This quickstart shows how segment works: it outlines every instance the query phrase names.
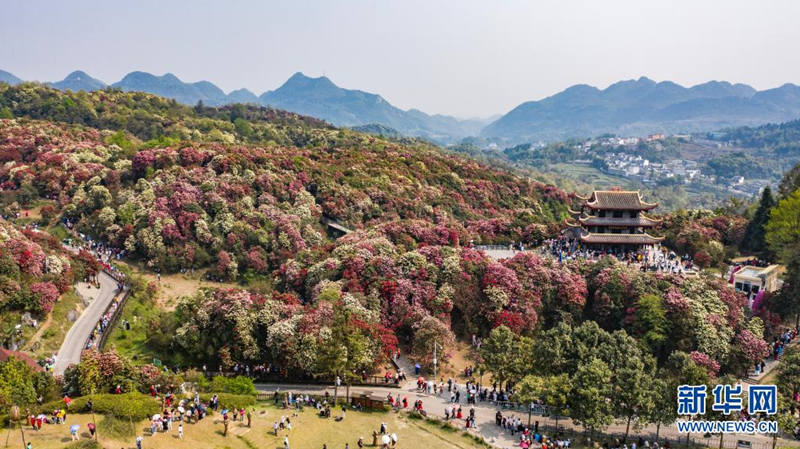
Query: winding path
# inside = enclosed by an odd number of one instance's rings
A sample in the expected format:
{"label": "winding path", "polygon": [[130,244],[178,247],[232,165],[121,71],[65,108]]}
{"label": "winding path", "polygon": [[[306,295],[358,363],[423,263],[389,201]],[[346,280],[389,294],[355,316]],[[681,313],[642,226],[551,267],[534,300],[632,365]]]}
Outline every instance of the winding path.
{"label": "winding path", "polygon": [[68,366],[78,363],[85,344],[91,333],[117,293],[117,281],[102,271],[98,275],[98,280],[100,284],[100,291],[70,328],[58,352],[54,369],[55,375],[62,375]]}

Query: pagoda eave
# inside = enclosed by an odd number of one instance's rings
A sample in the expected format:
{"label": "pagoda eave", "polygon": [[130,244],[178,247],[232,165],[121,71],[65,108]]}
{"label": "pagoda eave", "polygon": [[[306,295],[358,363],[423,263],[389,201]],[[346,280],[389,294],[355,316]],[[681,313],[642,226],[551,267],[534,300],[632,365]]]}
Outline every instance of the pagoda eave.
{"label": "pagoda eave", "polygon": [[650,245],[662,242],[665,237],[655,237],[646,233],[642,234],[619,234],[597,233],[588,233],[580,237],[581,242],[589,244],[606,244],[639,245]]}
{"label": "pagoda eave", "polygon": [[648,211],[658,207],[658,203],[642,203],[641,205],[633,206],[624,206],[616,207],[586,202],[585,206],[593,210],[633,210]]}

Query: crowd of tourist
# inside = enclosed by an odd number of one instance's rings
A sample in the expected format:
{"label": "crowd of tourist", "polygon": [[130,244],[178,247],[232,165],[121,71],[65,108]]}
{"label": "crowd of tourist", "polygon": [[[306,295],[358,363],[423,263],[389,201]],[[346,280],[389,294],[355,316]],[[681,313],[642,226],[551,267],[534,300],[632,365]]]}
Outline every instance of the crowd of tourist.
{"label": "crowd of tourist", "polygon": [[639,266],[640,270],[682,274],[695,268],[689,256],[679,257],[675,253],[660,247],[650,246],[637,250],[602,251],[585,247],[577,239],[564,235],[543,241],[540,252],[561,262],[579,259],[594,261],[606,256],[613,256],[624,263]]}

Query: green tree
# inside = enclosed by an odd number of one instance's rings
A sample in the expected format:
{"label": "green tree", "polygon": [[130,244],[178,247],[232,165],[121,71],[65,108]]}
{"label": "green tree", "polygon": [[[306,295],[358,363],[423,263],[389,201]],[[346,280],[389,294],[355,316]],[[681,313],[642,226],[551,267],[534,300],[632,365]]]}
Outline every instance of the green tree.
{"label": "green tree", "polygon": [[448,364],[449,358],[449,354],[455,347],[455,338],[448,325],[437,318],[432,316],[426,316],[415,326],[413,338],[410,350],[410,354],[416,362],[420,363],[425,369],[429,369],[433,367],[433,356],[434,342],[438,345],[437,350],[437,362],[440,366]]}
{"label": "green tree", "polygon": [[774,434],[773,435],[772,449],[775,449],[779,433],[794,435],[795,429],[798,423],[798,420],[794,413],[794,408],[790,399],[784,396],[779,394],[778,399],[778,413],[771,418],[778,422],[779,432]]}
{"label": "green tree", "polygon": [[657,295],[647,294],[640,297],[636,302],[635,318],[632,325],[635,335],[639,336],[640,341],[646,345],[654,355],[660,355],[667,338],[668,323],[666,317],[666,313],[663,298]]}
{"label": "green tree", "polygon": [[663,374],[651,380],[652,397],[653,401],[647,409],[647,421],[656,424],[656,431],[655,440],[658,441],[661,426],[671,424],[677,419],[677,383],[668,378]]}
{"label": "green tree", "polygon": [[234,124],[236,131],[244,140],[249,140],[253,136],[254,132],[249,122],[242,118],[235,118]]}
{"label": "green tree", "polygon": [[[353,325],[351,313],[340,301],[334,308],[334,314],[329,336],[322,341],[318,356],[317,369],[318,373],[333,378],[340,377],[347,383],[347,395],[349,399],[349,388],[357,369],[365,367],[365,356],[370,346],[368,336],[359,328]],[[338,382],[334,389],[334,404],[338,397]]]}
{"label": "green tree", "polygon": [[590,431],[590,438],[593,438],[595,432],[603,430],[613,423],[613,416],[610,399],[612,394],[611,387],[612,373],[607,364],[598,358],[594,358],[579,366],[572,379],[572,393],[569,406],[571,417],[575,423],[581,425]]}
{"label": "green tree", "polygon": [[800,188],[779,201],[776,207],[772,209],[769,220],[766,226],[766,240],[771,251],[775,254],[779,261],[787,266],[786,281],[779,296],[779,302],[785,312],[797,314],[797,321],[800,322],[800,278],[800,232]]}
{"label": "green tree", "polygon": [[124,131],[121,130],[116,132],[107,138],[106,142],[110,144],[114,144],[125,150],[131,149],[133,146],[132,142],[128,139]]}
{"label": "green tree", "polygon": [[[677,418],[677,387],[680,385],[709,385],[711,381],[709,373],[706,368],[700,366],[693,361],[687,353],[680,351],[674,351],[669,357],[660,376],[667,380],[667,389],[670,393],[670,397],[674,393],[672,404],[665,403],[666,397],[660,402],[676,411]],[[712,396],[709,390],[708,395],[709,401]],[[686,445],[689,441],[688,438],[690,434],[687,433]]]}
{"label": "green tree", "polygon": [[35,374],[33,371],[26,363],[11,356],[4,362],[0,363],[0,406],[2,410],[7,411],[9,407],[16,405],[21,407],[35,402],[37,396],[34,384]]}
{"label": "green tree", "polygon": [[572,382],[567,374],[562,374],[558,375],[546,376],[526,375],[516,386],[516,395],[520,402],[530,404],[538,401],[547,406],[552,416],[554,416],[556,428],[558,428],[558,418],[562,415],[569,415],[569,401],[572,390]]}
{"label": "green tree", "polygon": [[762,254],[768,249],[765,239],[765,227],[770,217],[770,211],[775,205],[775,201],[772,195],[771,189],[768,185],[764,189],[757,209],[753,217],[748,224],[746,229],[744,238],[742,242],[743,249]]}
{"label": "green tree", "polygon": [[532,342],[529,338],[516,335],[506,326],[501,325],[491,331],[489,335],[483,342],[480,349],[480,355],[483,361],[483,368],[492,374],[493,379],[499,383],[501,387],[505,383],[518,381],[524,374],[526,367],[530,366],[528,362],[532,353]]}
{"label": "green tree", "polygon": [[614,371],[612,403],[618,418],[623,418],[626,422],[625,441],[627,441],[632,421],[637,428],[647,422],[649,415],[649,409],[654,401],[653,383],[654,373],[652,369],[655,363],[648,363],[634,355],[623,368]]}
{"label": "green tree", "polygon": [[546,360],[548,363],[539,363],[532,365],[539,374],[549,374],[572,373],[576,371],[579,364],[597,355],[601,346],[608,348],[607,355],[602,357],[606,362],[612,358],[625,358],[624,354],[614,356],[613,344],[607,345],[613,342],[612,336],[593,321],[585,321],[579,327],[574,327],[562,322],[553,328],[543,332],[537,340],[534,350],[535,360]]}
{"label": "green tree", "polygon": [[781,289],[772,297],[768,303],[770,310],[784,317],[796,316],[796,325],[800,326],[800,289],[794,286],[800,286],[800,270],[794,263],[784,275],[784,283]]}
{"label": "green tree", "polygon": [[777,206],[772,209],[769,219],[766,225],[766,241],[778,259],[791,268],[799,263],[800,259],[797,257],[800,252],[800,189],[797,189],[779,202]]}
{"label": "green tree", "polygon": [[779,197],[782,199],[787,197],[795,191],[800,189],[800,164],[797,164],[789,171],[785,174],[780,184],[778,189]]}
{"label": "green tree", "polygon": [[800,392],[800,351],[792,349],[788,351],[777,368],[777,384],[782,393],[787,397],[794,397],[795,393]]}

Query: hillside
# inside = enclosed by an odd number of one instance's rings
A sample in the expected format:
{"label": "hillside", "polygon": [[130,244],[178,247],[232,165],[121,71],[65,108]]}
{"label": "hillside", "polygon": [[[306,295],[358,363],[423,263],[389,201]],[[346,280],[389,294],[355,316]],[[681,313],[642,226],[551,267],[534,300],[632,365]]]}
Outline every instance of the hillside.
{"label": "hillside", "polygon": [[603,90],[587,85],[576,85],[545,99],[523,103],[481,131],[483,137],[498,137],[513,142],[562,140],[573,137],[589,137],[607,133],[640,136],[656,133],[681,133],[716,130],[722,128],[791,120],[800,116],[800,87],[790,84],[759,92],[747,85],[713,81],[687,88],[669,81],[657,82],[644,77],[637,80],[620,81]]}
{"label": "hillside", "polygon": [[749,127],[729,128],[716,133],[709,133],[708,138],[714,140],[748,148],[754,148],[771,150],[779,155],[788,156],[800,156],[800,119],[788,122],[775,124],[767,124],[756,127]]}
{"label": "hillside", "polygon": [[[326,77],[310,78],[298,72],[291,77],[278,89],[263,93],[260,97],[245,88],[235,90],[227,94],[221,89],[209,81],[185,82],[170,73],[160,76],[136,70],[110,86],[128,92],[144,92],[175,100],[183,104],[193,106],[200,102],[209,106],[218,106],[239,103],[269,106],[321,119],[341,127],[348,127],[377,124],[394,128],[404,135],[424,138],[442,143],[453,143],[466,136],[476,135],[490,120],[472,119],[463,120],[443,115],[430,115],[415,109],[404,111],[390,104],[379,95],[362,91],[340,88]],[[81,71],[76,71],[67,76],[64,80],[47,84],[58,89],[89,92],[105,88],[106,84]],[[0,72],[0,81],[14,85],[23,81],[8,72]]]}
{"label": "hillside", "polygon": [[[690,369],[705,379],[745,370],[767,353],[763,335],[772,335],[778,324],[745,315],[746,298],[715,276],[684,278],[677,274],[651,272],[607,256],[598,261],[560,260],[538,251],[519,252],[509,259],[495,260],[471,244],[523,242],[528,249],[560,230],[572,197],[560,189],[493,168],[417,140],[395,141],[332,126],[316,119],[258,106],[190,107],[154,95],[110,90],[75,93],[27,83],[0,87],[0,110],[12,119],[0,119],[0,207],[11,218],[22,208],[50,206],[47,232],[59,221],[102,243],[130,267],[132,291],[121,318],[131,325],[114,327],[108,342],[138,364],[155,358],[172,367],[269,365],[270,373],[288,380],[333,379],[342,372],[377,376],[396,349],[428,370],[432,365],[431,340],[441,345],[437,361],[444,366],[457,348],[456,337],[481,336],[486,344],[467,363],[480,357],[493,377],[505,367],[496,354],[541,376],[558,376],[565,385],[577,385],[586,369],[603,368],[598,385],[614,385],[630,378],[666,380],[658,391],[672,391],[685,382],[683,370]],[[112,351],[89,354],[64,377],[81,376],[110,359],[119,369],[99,370],[93,381],[67,382],[71,396],[107,391],[122,383],[127,390],[146,390],[155,380],[137,373],[162,371],[148,365],[139,367]],[[745,220],[670,221],[670,238],[698,255],[697,264],[720,265],[725,244],[735,243]],[[172,278],[192,283],[176,303],[167,304],[153,297]],[[2,270],[29,266],[25,248],[18,259],[0,264]],[[600,402],[614,403],[617,386],[597,393]],[[675,403],[670,393],[651,396],[665,408]],[[521,382],[526,373],[514,369],[503,382]],[[572,390],[564,393],[574,405],[584,397]],[[13,218],[15,228],[26,224],[25,218]],[[609,408],[608,419],[623,417]],[[159,273],[151,283],[143,277]]]}
{"label": "hillside", "polygon": [[[634,80],[620,81],[602,90],[585,84],[573,86],[545,99],[523,103],[504,115],[483,119],[461,119],[446,115],[428,114],[416,109],[403,110],[394,106],[377,94],[339,87],[325,76],[314,78],[297,72],[278,88],[258,96],[244,87],[227,93],[209,81],[185,82],[170,73],[160,76],[135,70],[110,86],[128,92],[148,92],[192,106],[201,102],[209,107],[240,103],[267,106],[318,118],[339,127],[356,127],[377,125],[393,129],[402,136],[419,137],[445,145],[474,141],[476,137],[489,142],[511,144],[542,141],[549,142],[578,137],[588,137],[609,133],[631,136],[643,136],[653,133],[689,133],[715,131],[719,129],[793,120],[800,116],[800,87],[790,84],[758,92],[751,86],[720,81],[712,81],[687,88],[670,81],[656,82],[645,77]],[[105,88],[107,84],[77,70],[63,80],[48,84],[59,89],[92,91]],[[17,85],[22,80],[7,72],[0,72],[0,82]]]}
{"label": "hillside", "polygon": [[[150,262],[172,270],[187,262],[179,262],[188,254],[207,253],[214,260],[232,226],[247,234],[256,233],[264,249],[278,259],[284,257],[275,247],[280,244],[294,251],[323,242],[322,215],[356,229],[392,222],[414,227],[413,220],[424,220],[418,239],[428,232],[445,232],[449,239],[485,241],[535,240],[562,217],[568,197],[564,192],[473,162],[421,142],[396,143],[348,130],[337,130],[313,119],[261,107],[190,108],[146,94],[98,91],[90,93],[62,92],[29,83],[0,90],[0,108],[9,108],[14,116],[74,123],[101,129],[67,126],[46,122],[4,121],[2,132],[5,149],[0,179],[16,190],[32,183],[41,197],[62,196],[66,213],[84,229],[104,229],[102,237],[120,246],[128,246],[128,237],[152,233],[155,217],[160,217],[164,233],[156,246],[168,249],[166,254],[147,245],[129,248]],[[101,202],[72,202],[98,188],[98,181],[109,191]],[[99,214],[104,207],[125,208],[126,212]],[[144,192],[153,192],[155,203],[145,200]],[[106,217],[103,226],[95,227],[100,214]],[[209,226],[207,231],[196,228],[204,221]]]}
{"label": "hillside", "polygon": [[[34,320],[44,323],[59,304],[64,294],[71,290],[72,284],[96,273],[99,266],[88,253],[73,254],[65,250],[59,241],[48,234],[15,226],[3,217],[13,218],[19,209],[19,204],[12,201],[17,197],[21,197],[25,192],[8,192],[9,185],[4,181],[0,187],[0,204],[4,205],[0,219],[0,347],[8,347],[11,343],[24,344],[34,333]],[[38,221],[45,224],[54,217],[55,209],[51,205],[42,212],[45,217]],[[26,325],[15,331],[15,325],[19,323]],[[7,142],[0,153],[6,154]],[[27,191],[28,197],[32,200],[31,191]],[[57,350],[60,341],[54,343]]]}

